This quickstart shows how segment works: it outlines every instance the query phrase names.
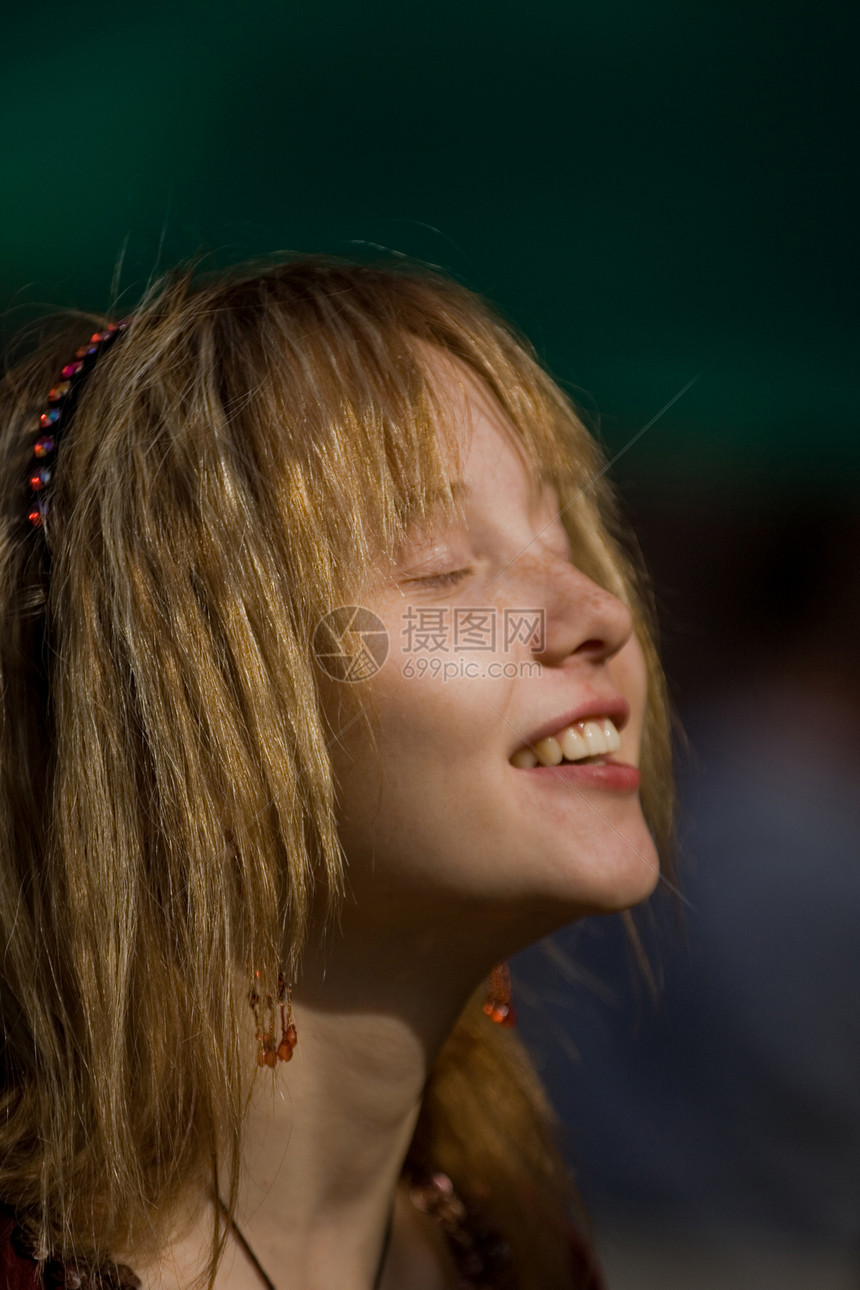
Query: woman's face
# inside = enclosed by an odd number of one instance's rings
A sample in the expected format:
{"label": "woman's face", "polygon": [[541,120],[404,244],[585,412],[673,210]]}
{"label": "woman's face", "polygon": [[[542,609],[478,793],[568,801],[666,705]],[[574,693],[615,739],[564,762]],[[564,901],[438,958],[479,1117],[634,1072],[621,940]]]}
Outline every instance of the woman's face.
{"label": "woman's face", "polygon": [[[637,770],[646,694],[646,669],[627,607],[575,568],[553,490],[543,488],[515,445],[514,433],[488,393],[466,373],[455,378],[450,369],[447,379],[467,447],[457,494],[463,499],[463,519],[414,534],[394,569],[361,594],[360,602],[384,620],[390,650],[384,665],[350,697],[370,701],[378,719],[378,759],[366,744],[356,721],[332,745],[349,885],[366,928],[397,925],[421,936],[435,927],[491,936],[502,928],[525,944],[583,913],[624,909],[649,895],[658,879],[658,858],[641,812]],[[603,756],[604,766],[573,761],[528,768],[530,746],[555,761],[553,744],[538,742],[549,734],[574,759],[589,747],[604,748],[583,720],[605,730],[607,717],[620,735],[620,747]]]}

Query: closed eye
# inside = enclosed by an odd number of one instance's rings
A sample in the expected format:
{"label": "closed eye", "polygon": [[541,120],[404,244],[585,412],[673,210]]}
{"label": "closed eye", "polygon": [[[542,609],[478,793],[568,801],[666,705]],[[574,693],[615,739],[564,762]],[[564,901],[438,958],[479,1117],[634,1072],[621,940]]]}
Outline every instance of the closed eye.
{"label": "closed eye", "polygon": [[474,572],[470,566],[458,569],[414,578],[406,580],[410,585],[444,587],[455,585]]}

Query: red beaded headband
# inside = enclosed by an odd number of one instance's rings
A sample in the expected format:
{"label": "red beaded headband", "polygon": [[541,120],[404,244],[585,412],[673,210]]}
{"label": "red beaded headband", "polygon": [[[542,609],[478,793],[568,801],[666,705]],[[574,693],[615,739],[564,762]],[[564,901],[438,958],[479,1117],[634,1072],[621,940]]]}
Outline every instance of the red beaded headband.
{"label": "red beaded headband", "polygon": [[28,476],[28,484],[31,496],[27,517],[33,526],[40,527],[49,511],[48,500],[43,491],[51,478],[59,438],[68,423],[84,379],[100,356],[130,324],[129,318],[112,323],[103,331],[94,333],[86,344],[78,348],[72,361],[62,368],[59,380],[49,392],[47,406],[39,420],[39,435],[33,449],[34,464]]}

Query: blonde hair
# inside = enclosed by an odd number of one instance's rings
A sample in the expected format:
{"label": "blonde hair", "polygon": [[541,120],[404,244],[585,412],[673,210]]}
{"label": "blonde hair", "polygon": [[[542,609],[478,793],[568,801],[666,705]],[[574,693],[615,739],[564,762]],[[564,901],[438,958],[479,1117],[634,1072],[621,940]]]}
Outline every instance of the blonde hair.
{"label": "blonde hair", "polygon": [[[311,641],[316,622],[397,545],[411,517],[447,486],[446,426],[428,369],[427,345],[457,357],[492,391],[531,456],[556,482],[577,565],[630,606],[652,677],[642,759],[644,811],[658,842],[668,845],[672,818],[668,717],[646,595],[593,439],[528,347],[471,292],[429,271],[357,265],[315,258],[248,268],[202,282],[184,270],[150,291],[126,333],[88,376],[59,457],[43,547],[21,524],[30,429],[53,377],[92,320],[77,316],[6,377],[3,385],[0,686],[0,925],[5,946],[0,987],[6,1067],[0,1094],[0,1197],[30,1222],[42,1248],[103,1260],[161,1239],[185,1192],[224,1166],[236,1185],[247,1072],[238,1034],[248,1001],[233,963],[272,979],[280,963],[298,969],[313,899],[335,908],[343,879],[331,768]],[[566,1265],[567,1180],[554,1146],[550,1110],[517,1040],[487,1023],[473,1002],[450,1039],[430,1079],[411,1158],[431,1160],[503,1226],[525,1287],[572,1285]]]}

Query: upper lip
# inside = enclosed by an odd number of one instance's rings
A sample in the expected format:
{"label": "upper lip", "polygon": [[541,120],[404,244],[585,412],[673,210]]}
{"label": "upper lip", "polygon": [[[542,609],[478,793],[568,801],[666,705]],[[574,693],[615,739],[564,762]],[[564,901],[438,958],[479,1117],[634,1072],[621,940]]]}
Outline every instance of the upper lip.
{"label": "upper lip", "polygon": [[525,747],[533,748],[541,740],[555,734],[576,723],[603,716],[609,716],[620,732],[630,719],[630,705],[619,695],[592,698],[574,709],[555,715],[529,734],[527,738],[513,749],[511,754]]}

